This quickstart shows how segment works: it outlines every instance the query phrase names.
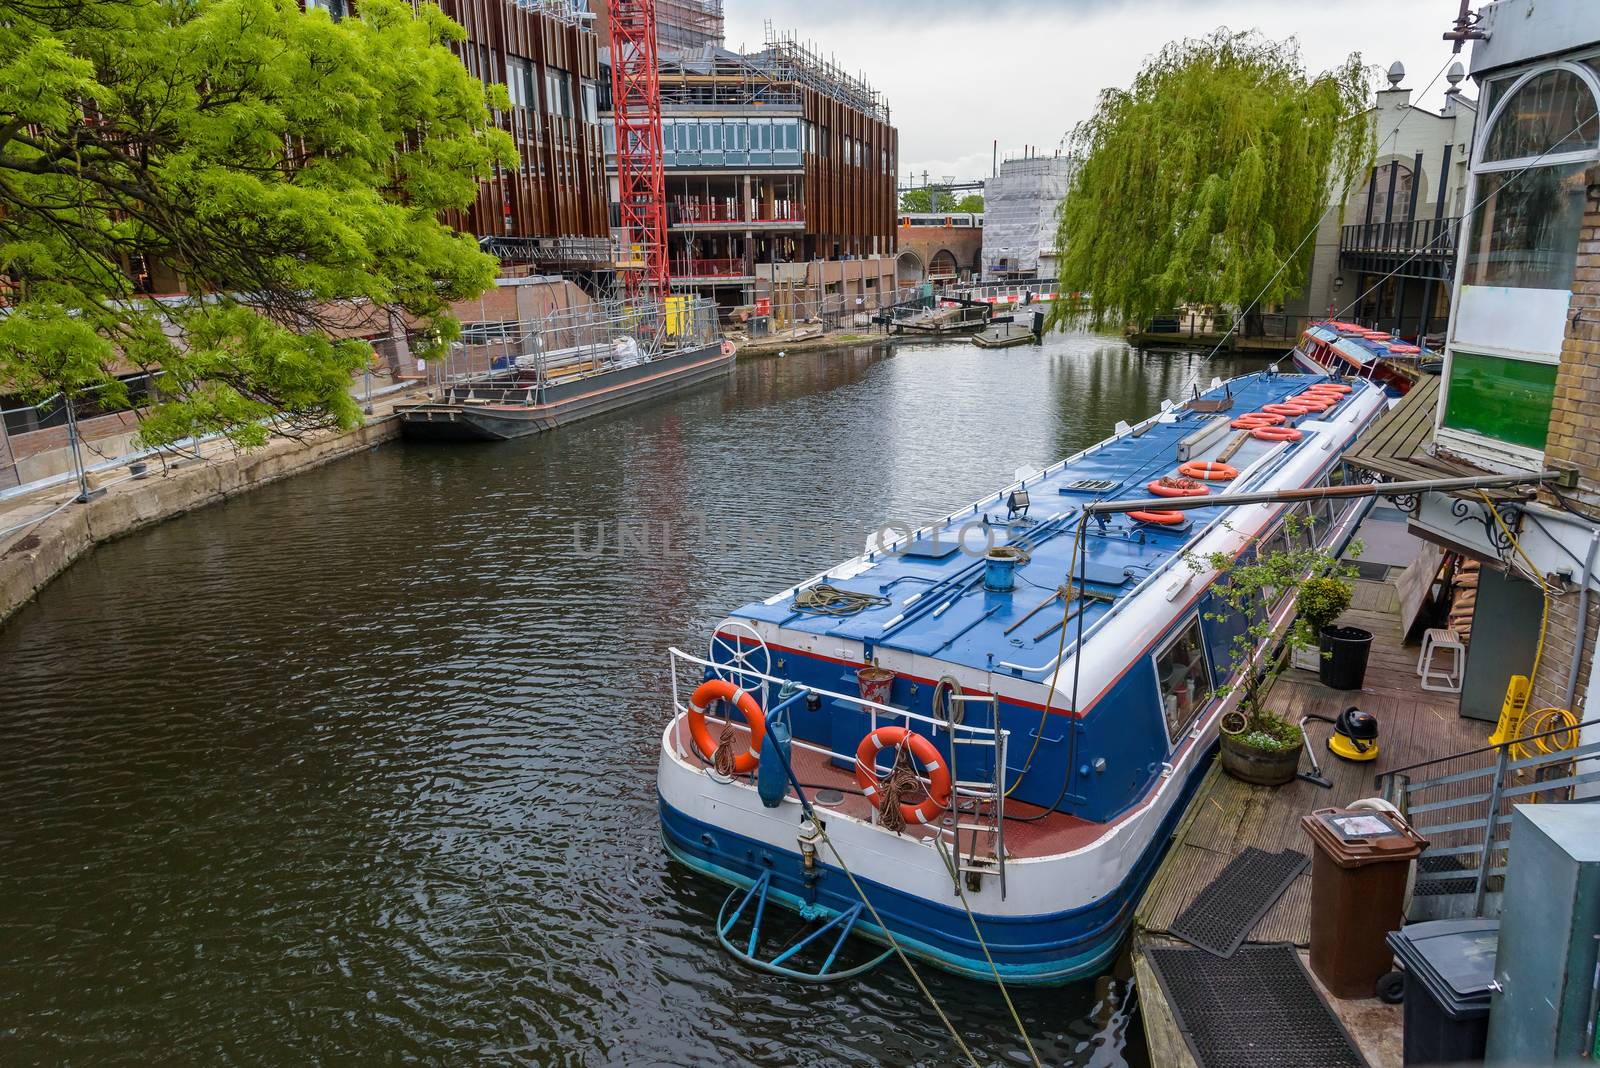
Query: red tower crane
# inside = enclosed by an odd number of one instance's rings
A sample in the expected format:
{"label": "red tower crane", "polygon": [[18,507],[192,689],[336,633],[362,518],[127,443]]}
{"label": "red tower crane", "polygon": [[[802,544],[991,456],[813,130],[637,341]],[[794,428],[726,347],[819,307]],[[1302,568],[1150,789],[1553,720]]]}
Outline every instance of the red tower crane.
{"label": "red tower crane", "polygon": [[[622,271],[629,300],[651,295],[668,296],[669,277],[667,255],[662,133],[656,30],[655,0],[610,0],[611,61],[620,221],[626,247],[624,257],[631,264]],[[642,266],[634,264],[634,248],[642,254]]]}

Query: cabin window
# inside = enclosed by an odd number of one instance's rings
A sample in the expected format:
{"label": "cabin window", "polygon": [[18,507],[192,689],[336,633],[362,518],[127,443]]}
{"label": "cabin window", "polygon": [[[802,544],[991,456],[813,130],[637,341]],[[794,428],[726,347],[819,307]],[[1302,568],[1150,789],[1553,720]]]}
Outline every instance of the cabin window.
{"label": "cabin window", "polygon": [[1199,618],[1195,616],[1158,654],[1155,661],[1157,679],[1169,740],[1175,742],[1183,733],[1209,698],[1212,687],[1209,669],[1205,656]]}

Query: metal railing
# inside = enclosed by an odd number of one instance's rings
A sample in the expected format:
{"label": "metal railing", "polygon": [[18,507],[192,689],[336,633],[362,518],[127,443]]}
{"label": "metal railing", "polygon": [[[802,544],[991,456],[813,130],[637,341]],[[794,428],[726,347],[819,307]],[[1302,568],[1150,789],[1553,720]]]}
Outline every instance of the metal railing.
{"label": "metal railing", "polygon": [[515,389],[527,392],[528,403],[539,403],[545,387],[716,342],[718,334],[715,303],[708,298],[681,296],[663,302],[633,303],[610,301],[559,311],[537,318],[512,322],[463,324],[463,340],[453,344],[439,366],[437,382],[447,388]]}
{"label": "metal railing", "polygon": [[1450,260],[1454,257],[1461,220],[1460,215],[1441,218],[1425,218],[1410,220],[1348,224],[1341,228],[1340,253],[1385,253]]}
{"label": "metal railing", "polygon": [[[993,750],[993,776],[990,781],[952,779],[950,824],[933,827],[939,836],[953,844],[958,861],[961,857],[961,831],[971,831],[969,854],[959,872],[997,875],[1003,899],[1005,892],[1004,812],[1006,791],[1004,781],[1010,731],[999,726],[997,710],[994,726],[986,727],[944,720],[852,695],[810,686],[759,671],[747,664],[713,661],[670,646],[669,653],[674,722],[689,711],[680,688],[680,670],[687,668],[692,687],[705,678],[706,669],[753,695],[764,710],[775,715],[799,697],[810,695],[851,706],[869,715],[869,733],[885,725],[901,725],[912,731],[920,724],[934,740],[946,733],[950,745]],[[790,746],[833,760],[856,764],[856,752],[845,753],[792,736]],[[978,840],[983,833],[994,836],[994,867],[979,862]],[[995,703],[993,694],[950,695],[953,701]],[[961,823],[962,800],[972,803],[973,823]],[[877,807],[869,804],[868,823],[879,826]],[[843,809],[843,801],[832,806],[818,802],[814,795],[810,800],[816,807]],[[673,732],[680,759],[690,758]],[[977,810],[990,805],[989,820]],[[931,781],[918,772],[918,778],[926,788]],[[960,767],[959,757],[952,764]]]}
{"label": "metal railing", "polygon": [[[1517,802],[1600,800],[1596,797],[1574,797],[1575,787],[1600,781],[1600,742],[1581,743],[1581,729],[1600,723],[1600,718],[1388,771],[1375,777],[1374,784],[1430,844],[1419,859],[1413,894],[1412,920],[1469,914],[1482,917],[1489,908],[1489,897],[1505,874],[1511,816],[1508,805]],[[1443,772],[1417,782],[1415,774],[1426,769]],[[1446,766],[1463,762],[1479,764],[1464,770],[1448,770]],[[1560,749],[1562,735],[1573,744]]]}
{"label": "metal railing", "polygon": [[672,273],[675,278],[730,277],[746,277],[751,275],[751,269],[743,258],[700,258],[676,257],[672,262]]}

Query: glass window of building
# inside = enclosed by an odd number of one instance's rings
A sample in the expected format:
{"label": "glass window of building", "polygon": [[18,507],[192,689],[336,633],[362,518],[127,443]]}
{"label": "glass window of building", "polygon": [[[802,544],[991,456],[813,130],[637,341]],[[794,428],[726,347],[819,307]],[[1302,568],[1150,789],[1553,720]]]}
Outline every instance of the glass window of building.
{"label": "glass window of building", "polygon": [[1586,198],[1586,172],[1600,154],[1600,76],[1586,66],[1561,61],[1489,83],[1485,90],[1486,109],[1481,115],[1464,252],[1440,412],[1440,443],[1515,455],[1542,450],[1545,443]]}
{"label": "glass window of building", "polygon": [[1195,617],[1169,644],[1158,653],[1155,662],[1158,686],[1169,739],[1175,743],[1209,699],[1212,688],[1208,664],[1205,657],[1199,619]]}
{"label": "glass window of building", "polygon": [[583,112],[583,120],[587,123],[598,123],[599,107],[599,92],[597,84],[593,81],[585,80],[582,86]]}

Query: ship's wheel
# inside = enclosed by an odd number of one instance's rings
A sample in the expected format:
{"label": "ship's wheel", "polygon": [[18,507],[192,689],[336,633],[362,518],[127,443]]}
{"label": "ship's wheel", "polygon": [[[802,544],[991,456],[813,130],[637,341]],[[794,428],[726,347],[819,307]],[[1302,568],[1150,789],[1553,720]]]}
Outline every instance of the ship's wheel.
{"label": "ship's wheel", "polygon": [[716,627],[710,640],[708,658],[712,663],[712,672],[717,677],[755,695],[765,704],[765,676],[771,676],[772,660],[770,651],[757,629],[742,620],[728,618]]}

